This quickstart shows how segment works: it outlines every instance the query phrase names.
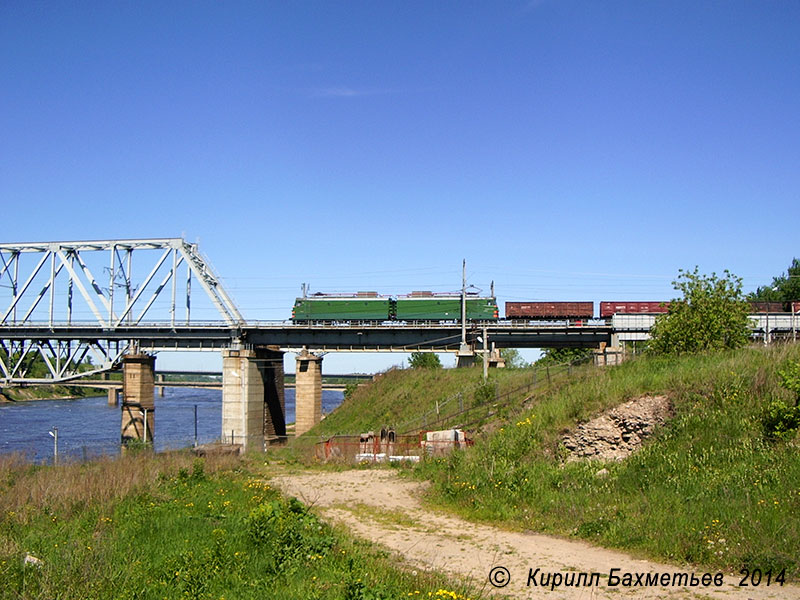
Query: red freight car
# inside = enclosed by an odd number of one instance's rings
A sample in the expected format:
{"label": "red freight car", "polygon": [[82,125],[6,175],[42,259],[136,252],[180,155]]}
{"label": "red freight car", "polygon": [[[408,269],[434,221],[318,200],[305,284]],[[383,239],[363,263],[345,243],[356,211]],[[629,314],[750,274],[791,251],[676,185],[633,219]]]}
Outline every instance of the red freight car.
{"label": "red freight car", "polygon": [[791,308],[792,312],[796,314],[800,314],[800,301],[796,302],[793,302]]}
{"label": "red freight car", "polygon": [[617,314],[656,314],[668,312],[669,302],[658,301],[652,302],[630,301],[622,301],[618,302],[608,301],[602,301],[600,304],[600,318],[607,318]]}
{"label": "red freight car", "polygon": [[525,319],[536,320],[559,319],[591,319],[594,314],[594,302],[505,302],[505,314],[507,319]]}
{"label": "red freight car", "polygon": [[752,314],[767,313],[780,313],[785,312],[784,305],[782,302],[750,302],[751,310]]}

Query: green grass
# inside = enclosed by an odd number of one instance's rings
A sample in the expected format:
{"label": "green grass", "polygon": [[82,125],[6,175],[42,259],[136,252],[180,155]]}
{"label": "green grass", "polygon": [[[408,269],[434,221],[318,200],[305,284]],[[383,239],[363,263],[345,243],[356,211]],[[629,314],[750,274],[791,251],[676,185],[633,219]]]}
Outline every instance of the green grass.
{"label": "green grass", "polygon": [[[510,527],[583,538],[602,545],[617,547],[677,563],[690,563],[712,568],[754,568],[800,574],[800,459],[797,436],[776,440],[765,433],[764,416],[771,401],[794,404],[793,396],[779,385],[776,368],[786,360],[800,360],[800,346],[769,349],[751,348],[729,353],[670,359],[640,359],[588,376],[536,399],[487,436],[480,436],[471,450],[419,465],[417,475],[433,480],[432,499],[471,518],[504,523]],[[565,463],[560,433],[608,408],[644,394],[666,394],[674,404],[675,417],[638,452],[619,463],[577,462]],[[610,470],[607,479],[595,476],[602,466]]]}
{"label": "green grass", "polygon": [[[377,600],[404,597],[416,590],[434,595],[445,588],[464,599],[468,590],[436,574],[410,572],[397,568],[396,559],[323,523],[296,500],[283,498],[261,477],[263,467],[231,460],[194,459],[187,453],[156,456],[141,454],[83,465],[52,467],[30,466],[6,460],[0,469],[0,598],[167,599],[245,598]],[[22,562],[27,552],[41,560],[41,566],[27,566]]]}
{"label": "green grass", "polygon": [[[306,434],[292,441],[289,448],[278,455],[288,459],[294,458],[307,462],[313,451],[313,445],[334,435],[355,435],[369,431],[378,432],[383,427],[393,427],[398,434],[460,426],[467,426],[473,431],[507,416],[529,396],[562,384],[568,377],[568,366],[562,365],[544,369],[493,369],[487,383],[482,382],[482,368],[452,369],[416,369],[392,370],[380,376],[375,382],[360,386],[332,413]],[[594,377],[593,371],[582,370],[583,377]],[[570,369],[571,374],[576,377],[578,372]]]}

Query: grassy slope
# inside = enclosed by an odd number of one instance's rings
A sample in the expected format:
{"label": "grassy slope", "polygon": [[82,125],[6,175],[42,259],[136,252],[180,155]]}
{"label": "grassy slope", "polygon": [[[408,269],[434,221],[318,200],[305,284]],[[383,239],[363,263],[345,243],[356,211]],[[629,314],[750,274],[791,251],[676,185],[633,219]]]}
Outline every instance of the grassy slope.
{"label": "grassy slope", "polygon": [[[419,467],[418,474],[433,481],[432,499],[474,519],[506,523],[511,527],[577,537],[679,563],[691,563],[713,568],[787,569],[797,576],[800,557],[800,459],[797,440],[778,443],[765,438],[761,418],[768,403],[775,398],[791,401],[790,395],[778,385],[775,368],[786,359],[800,360],[800,346],[769,349],[751,348],[724,354],[673,359],[643,359],[605,370],[587,368],[573,373],[573,384],[554,385],[526,401],[527,393],[512,395],[512,404],[482,420],[474,448],[445,460],[429,461]],[[622,463],[563,463],[558,434],[577,423],[632,398],[647,394],[667,394],[675,405],[675,418],[638,453]],[[411,419],[460,388],[477,383],[479,371],[390,372],[380,383],[361,390],[312,432],[315,436],[379,428],[382,424]],[[531,379],[529,370],[497,374],[500,392]],[[594,475],[603,465],[611,472],[605,480]]]}
{"label": "grassy slope", "polygon": [[313,429],[293,442],[293,449],[301,454],[306,452],[317,442],[335,435],[354,435],[368,431],[378,431],[383,427],[394,427],[398,434],[463,425],[468,425],[472,429],[506,414],[535,390],[540,391],[559,384],[567,378],[567,367],[551,367],[549,376],[543,368],[534,377],[533,370],[493,370],[488,382],[483,384],[481,368],[459,369],[413,369],[388,371],[371,384],[361,386],[338,408]]}
{"label": "grassy slope", "polygon": [[[787,358],[800,359],[800,347],[771,350],[749,349],[723,355],[635,361],[610,370],[580,385],[568,386],[520,414],[516,421],[479,442],[471,452],[452,456],[451,460],[423,465],[420,470],[435,482],[435,499],[477,518],[507,522],[511,526],[585,538],[600,544],[638,550],[655,557],[719,568],[784,569],[797,574],[800,555],[800,459],[796,442],[773,442],[766,439],[760,417],[773,397],[791,401],[787,392],[778,386],[775,367]],[[596,477],[600,463],[563,463],[559,458],[559,432],[592,413],[646,393],[668,394],[675,406],[675,418],[639,452],[624,462],[607,464],[609,478]]]}

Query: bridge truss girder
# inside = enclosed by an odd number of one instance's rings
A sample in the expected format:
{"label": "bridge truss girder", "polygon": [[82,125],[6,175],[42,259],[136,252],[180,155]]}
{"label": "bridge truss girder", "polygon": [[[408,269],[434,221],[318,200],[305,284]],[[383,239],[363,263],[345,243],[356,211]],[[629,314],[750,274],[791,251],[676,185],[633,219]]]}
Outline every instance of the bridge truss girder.
{"label": "bridge truss girder", "polygon": [[[75,298],[79,294],[101,327],[112,330],[124,324],[133,325],[142,323],[154,303],[171,282],[171,304],[169,321],[173,326],[177,324],[178,288],[178,269],[183,266],[186,270],[183,303],[186,308],[186,324],[191,323],[191,289],[192,275],[198,281],[224,322],[231,324],[241,323],[244,319],[207,262],[199,252],[195,244],[190,244],[179,238],[162,239],[12,244],[0,244],[0,284],[11,290],[10,304],[0,314],[0,325],[14,324],[21,325],[36,321],[32,316],[46,296],[49,304],[47,321],[50,326],[55,324],[57,298],[66,303],[66,322],[71,324]],[[102,288],[84,258],[87,253],[108,252],[108,288]],[[148,275],[136,285],[133,279],[133,251],[156,251],[156,256]],[[35,266],[20,278],[21,257],[30,253],[42,255]],[[65,289],[59,297],[56,287],[62,273],[66,273]],[[42,278],[39,273],[49,264],[49,276]],[[36,280],[42,286],[37,293],[30,289]],[[114,291],[121,286],[126,294],[121,299]],[[20,308],[27,304],[28,308],[20,318]],[[162,268],[171,256],[165,275]],[[163,275],[156,286],[157,274]]]}
{"label": "bridge truss girder", "polygon": [[[28,369],[33,357],[41,357],[51,379],[47,383],[66,382],[88,373],[77,374],[76,364],[91,358],[97,372],[115,367],[125,352],[138,350],[139,336],[122,337],[133,329],[155,323],[167,329],[196,326],[199,322],[192,314],[192,281],[197,282],[195,293],[208,300],[215,310],[214,322],[234,331],[245,321],[198,247],[179,238],[150,239],[0,244],[0,380],[6,383],[31,382]],[[95,331],[90,337],[83,334],[88,328]],[[90,314],[89,321],[79,318]]]}
{"label": "bridge truss girder", "polygon": [[[71,381],[111,370],[117,367],[123,355],[131,349],[131,341],[109,340],[56,340],[42,339],[28,340],[0,339],[0,383],[7,385],[66,384]],[[38,374],[32,370],[34,357],[40,357],[47,370],[46,374]]]}

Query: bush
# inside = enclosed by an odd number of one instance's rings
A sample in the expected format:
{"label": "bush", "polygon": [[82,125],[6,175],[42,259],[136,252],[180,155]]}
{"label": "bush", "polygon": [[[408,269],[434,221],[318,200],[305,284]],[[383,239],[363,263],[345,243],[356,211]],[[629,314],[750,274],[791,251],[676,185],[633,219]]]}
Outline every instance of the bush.
{"label": "bush", "polygon": [[781,401],[777,400],[770,403],[766,409],[762,417],[762,424],[766,438],[772,440],[788,440],[795,436],[800,425],[800,406],[789,406]]}
{"label": "bush", "polygon": [[250,539],[258,546],[269,547],[273,552],[272,572],[285,571],[299,561],[309,556],[324,555],[333,544],[333,538],[325,527],[294,497],[287,501],[277,500],[262,504],[252,510],[247,519],[247,526]]}
{"label": "bush", "polygon": [[488,381],[477,386],[474,391],[473,398],[473,405],[478,406],[482,405],[492,400],[496,397],[496,384]]}
{"label": "bush", "polygon": [[781,381],[781,386],[792,392],[796,395],[795,404],[796,406],[800,404],[800,361],[787,361],[778,371],[778,375]]}

